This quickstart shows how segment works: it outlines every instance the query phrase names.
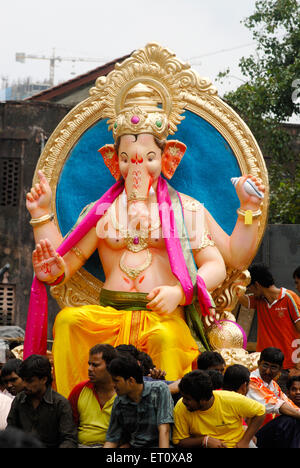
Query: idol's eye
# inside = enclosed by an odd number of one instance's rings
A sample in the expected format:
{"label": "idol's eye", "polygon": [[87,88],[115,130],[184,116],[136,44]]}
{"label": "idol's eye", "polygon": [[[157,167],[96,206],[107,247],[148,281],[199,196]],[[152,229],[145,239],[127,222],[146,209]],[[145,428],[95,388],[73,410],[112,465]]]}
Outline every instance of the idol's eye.
{"label": "idol's eye", "polygon": [[152,161],[154,160],[156,156],[155,152],[151,152],[147,153],[147,160],[151,162]]}
{"label": "idol's eye", "polygon": [[123,151],[120,155],[120,161],[126,163],[128,162],[128,155],[124,152]]}

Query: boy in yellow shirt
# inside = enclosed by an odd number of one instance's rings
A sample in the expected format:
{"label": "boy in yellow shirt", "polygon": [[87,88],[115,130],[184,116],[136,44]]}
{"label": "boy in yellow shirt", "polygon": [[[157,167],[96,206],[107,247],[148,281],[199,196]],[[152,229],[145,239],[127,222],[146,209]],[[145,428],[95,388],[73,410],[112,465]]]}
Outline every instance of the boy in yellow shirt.
{"label": "boy in yellow shirt", "polygon": [[[253,437],[263,423],[265,415],[265,406],[238,393],[222,390],[213,390],[212,382],[206,371],[196,370],[185,375],[180,382],[179,387],[182,397],[175,406],[174,415],[173,443],[179,447],[186,448],[195,448],[199,447],[212,448],[224,448],[229,447],[248,448]],[[243,421],[247,417],[247,430],[243,425]]]}

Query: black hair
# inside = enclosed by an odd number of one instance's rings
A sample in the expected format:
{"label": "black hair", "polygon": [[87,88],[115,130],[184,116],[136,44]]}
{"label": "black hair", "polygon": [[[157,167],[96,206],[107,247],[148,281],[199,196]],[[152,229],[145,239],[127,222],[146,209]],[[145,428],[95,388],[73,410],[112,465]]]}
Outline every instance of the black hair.
{"label": "black hair", "polygon": [[224,390],[234,391],[238,391],[241,386],[245,383],[249,384],[250,380],[250,372],[248,368],[240,364],[233,364],[227,368],[224,374],[223,385]]}
{"label": "black hair", "polygon": [[143,375],[146,376],[150,373],[151,369],[153,369],[155,366],[153,362],[151,357],[145,352],[140,351],[137,358],[141,365],[143,370]]}
{"label": "black hair", "polygon": [[291,390],[290,389],[294,382],[300,382],[300,375],[294,375],[296,376],[292,376],[287,379],[286,386],[287,390]]}
{"label": "black hair", "polygon": [[268,267],[262,264],[256,264],[248,268],[251,278],[250,285],[252,285],[256,282],[257,282],[263,287],[267,288],[275,284],[275,282],[273,276],[269,270]]}
{"label": "black hair", "polygon": [[[161,151],[165,151],[164,150],[166,144],[166,140],[162,140],[154,136],[154,140],[156,144],[160,149]],[[120,143],[121,137],[122,135],[118,137],[114,145],[115,150],[117,154],[118,154]],[[133,134],[131,135],[135,137],[135,141],[137,141],[139,134]]]}
{"label": "black hair", "polygon": [[225,361],[221,354],[215,351],[205,351],[199,355],[197,359],[197,366],[199,370],[208,370],[210,367],[218,365],[225,365]]}
{"label": "black hair", "polygon": [[115,348],[120,356],[126,356],[128,352],[133,358],[138,359],[139,351],[134,345],[130,344],[120,344]]}
{"label": "black hair", "polygon": [[210,377],[213,385],[213,389],[215,390],[220,389],[223,387],[223,375],[219,370],[215,369],[210,369],[206,371]]}
{"label": "black hair", "polygon": [[293,278],[296,279],[294,278],[299,278],[300,280],[300,266],[298,267],[297,267],[293,273]]}
{"label": "black hair", "polygon": [[102,358],[105,362],[108,366],[110,362],[118,356],[117,351],[112,345],[108,344],[97,344],[90,349],[90,355],[94,355],[102,353]]}
{"label": "black hair", "polygon": [[270,347],[263,349],[260,355],[259,362],[265,361],[274,364],[278,365],[281,367],[283,364],[284,359],[284,355],[282,351],[280,349],[273,347]]}
{"label": "black hair", "polygon": [[46,385],[50,385],[52,382],[52,374],[51,365],[49,360],[46,356],[33,354],[24,360],[20,366],[19,373],[18,375],[25,381],[31,379],[32,377],[36,377],[40,379],[47,377]]}
{"label": "black hair", "polygon": [[204,400],[208,402],[213,395],[213,384],[210,376],[206,371],[198,370],[194,370],[183,376],[179,384],[179,389],[182,394],[188,395],[197,401]]}
{"label": "black hair", "polygon": [[9,375],[13,373],[13,372],[19,375],[19,370],[21,365],[23,361],[20,359],[14,358],[16,359],[9,359],[3,366],[1,370],[1,376],[2,378]]}
{"label": "black hair", "polygon": [[112,360],[108,367],[109,373],[114,377],[121,377],[127,380],[131,377],[135,379],[138,384],[143,383],[143,371],[137,360],[129,355],[125,357],[118,357]]}

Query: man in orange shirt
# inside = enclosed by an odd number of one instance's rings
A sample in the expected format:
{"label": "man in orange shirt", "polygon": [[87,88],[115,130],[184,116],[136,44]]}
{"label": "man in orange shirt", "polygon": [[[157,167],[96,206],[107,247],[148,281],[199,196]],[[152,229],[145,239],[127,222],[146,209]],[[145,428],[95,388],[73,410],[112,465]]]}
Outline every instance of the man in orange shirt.
{"label": "man in orange shirt", "polygon": [[273,277],[268,268],[263,265],[254,265],[249,268],[251,278],[251,282],[249,288],[250,295],[246,295],[239,298],[240,303],[246,308],[256,309],[258,321],[257,346],[257,351],[261,351],[266,348],[273,347],[279,348],[283,352],[284,356],[283,370],[285,370],[287,375],[291,375],[300,374],[300,358],[298,350],[300,345],[300,297],[292,291],[288,290],[283,287],[279,288],[275,285]]}

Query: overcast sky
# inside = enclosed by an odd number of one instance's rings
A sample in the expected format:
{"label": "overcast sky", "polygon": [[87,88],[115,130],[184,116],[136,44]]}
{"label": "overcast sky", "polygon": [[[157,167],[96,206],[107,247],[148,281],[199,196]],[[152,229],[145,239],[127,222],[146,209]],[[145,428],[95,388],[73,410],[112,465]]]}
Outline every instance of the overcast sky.
{"label": "overcast sky", "polygon": [[[215,84],[215,78],[218,72],[230,67],[233,76],[227,86],[234,89],[240,84],[242,77],[238,67],[239,59],[256,51],[250,31],[240,22],[255,11],[255,0],[80,0],[52,0],[48,1],[34,0],[8,0],[1,3],[1,19],[0,38],[1,44],[0,79],[7,78],[10,82],[30,76],[35,80],[49,79],[50,60],[28,59],[23,64],[15,61],[16,52],[22,52],[28,55],[51,57],[54,51],[56,57],[84,59],[91,58],[100,60],[96,62],[62,60],[55,62],[55,83],[68,80],[97,66],[110,60],[127,54],[149,42],[155,41],[175,52],[178,57],[189,62],[202,76],[208,76]],[[222,87],[217,85],[221,94]]]}

